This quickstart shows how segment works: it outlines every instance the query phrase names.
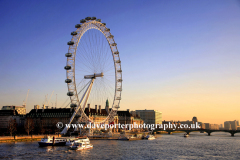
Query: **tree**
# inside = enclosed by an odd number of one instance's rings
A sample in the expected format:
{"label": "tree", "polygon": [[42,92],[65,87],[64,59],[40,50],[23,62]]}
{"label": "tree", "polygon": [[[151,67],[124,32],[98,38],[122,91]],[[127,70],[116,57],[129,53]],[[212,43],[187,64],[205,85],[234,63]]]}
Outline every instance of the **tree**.
{"label": "tree", "polygon": [[12,135],[17,129],[17,125],[16,120],[11,118],[8,123],[8,130],[10,134],[11,137]]}
{"label": "tree", "polygon": [[39,127],[41,135],[42,134],[46,133],[45,132],[44,123],[45,121],[44,120],[40,120],[40,122],[38,123],[40,123]]}
{"label": "tree", "polygon": [[39,119],[37,119],[35,123],[34,129],[35,128],[34,130],[36,134],[40,134],[38,133],[44,134],[45,133],[44,122],[46,121]]}
{"label": "tree", "polygon": [[54,134],[56,134],[57,130],[58,132],[59,130],[56,126],[57,122],[58,124],[58,119],[57,118],[53,118],[52,121],[53,122],[51,128]]}
{"label": "tree", "polygon": [[32,119],[28,118],[26,118],[24,127],[26,132],[28,133],[28,136],[30,132],[34,130],[34,124]]}

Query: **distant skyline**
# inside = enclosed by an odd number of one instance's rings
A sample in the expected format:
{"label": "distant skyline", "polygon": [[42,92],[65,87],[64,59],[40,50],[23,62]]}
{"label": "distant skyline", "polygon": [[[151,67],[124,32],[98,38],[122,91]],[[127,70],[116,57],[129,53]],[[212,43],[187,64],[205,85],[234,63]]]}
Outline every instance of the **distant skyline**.
{"label": "distant skyline", "polygon": [[120,110],[128,109],[132,110],[153,109],[160,111],[163,115],[162,120],[189,120],[195,115],[199,121],[217,124],[222,124],[226,121],[240,120],[240,104],[240,10],[240,1],[236,0],[189,1],[185,0],[178,1],[156,0],[147,1],[141,0],[123,1],[113,1],[107,0],[99,1],[95,0],[81,1],[33,1],[1,0],[0,5],[0,50],[1,54],[0,63],[0,84],[0,107],[7,105],[22,105],[28,90],[30,88],[27,104],[27,112],[33,109],[34,105],[42,106],[46,94],[49,98],[54,89],[50,104],[55,106],[56,95],[57,93],[57,107],[61,107],[68,98],[67,93],[67,86],[64,81],[67,75],[63,68],[66,64],[65,54],[68,50],[67,42],[71,40],[71,32],[76,30],[74,26],[82,19],[88,16],[100,18],[110,28],[118,47],[122,64],[123,76],[123,89]]}

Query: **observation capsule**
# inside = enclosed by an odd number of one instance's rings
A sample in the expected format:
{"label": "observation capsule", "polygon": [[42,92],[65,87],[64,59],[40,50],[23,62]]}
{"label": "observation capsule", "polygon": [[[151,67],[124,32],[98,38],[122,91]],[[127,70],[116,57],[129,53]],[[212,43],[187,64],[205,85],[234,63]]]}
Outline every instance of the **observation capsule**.
{"label": "observation capsule", "polygon": [[73,36],[78,34],[76,33],[78,32],[73,31],[72,33],[71,31],[71,35],[73,35]]}
{"label": "observation capsule", "polygon": [[80,20],[80,23],[85,23],[86,21],[87,20],[84,19]]}
{"label": "observation capsule", "polygon": [[122,89],[120,88],[118,88],[117,91],[122,91]]}
{"label": "observation capsule", "polygon": [[101,19],[97,19],[96,21],[101,22]]}
{"label": "observation capsule", "polygon": [[75,44],[74,43],[74,41],[70,41],[66,44],[71,45]]}
{"label": "observation capsule", "polygon": [[91,20],[93,18],[89,17],[86,17],[85,20]]}
{"label": "observation capsule", "polygon": [[65,83],[71,83],[73,81],[71,79],[67,79],[66,78]]}
{"label": "observation capsule", "polygon": [[114,61],[117,63],[121,63],[121,61],[119,60]]}
{"label": "observation capsule", "polygon": [[110,35],[106,38],[113,38],[115,36],[112,35]]}
{"label": "observation capsule", "polygon": [[80,24],[76,24],[75,27],[76,28],[80,28],[82,26]]}
{"label": "observation capsule", "polygon": [[77,105],[75,104],[71,104],[70,107],[73,108],[77,107]]}
{"label": "observation capsule", "polygon": [[117,44],[116,43],[112,43],[111,46],[116,46]]}
{"label": "observation capsule", "polygon": [[96,20],[96,17],[93,17],[90,19],[95,20]]}
{"label": "observation capsule", "polygon": [[115,105],[114,108],[121,108],[117,105]]}
{"label": "observation capsule", "polygon": [[67,57],[71,57],[72,55],[72,53],[66,53],[65,56]]}
{"label": "observation capsule", "polygon": [[119,82],[120,82],[124,81],[121,79],[116,80]]}
{"label": "observation capsule", "polygon": [[106,23],[101,23],[105,26],[106,26]]}
{"label": "observation capsule", "polygon": [[75,94],[72,92],[68,92],[67,95],[69,96],[73,96]]}
{"label": "observation capsule", "polygon": [[65,66],[64,69],[66,70],[70,70],[71,68],[71,66]]}
{"label": "observation capsule", "polygon": [[106,33],[107,32],[111,30],[108,28],[105,29]]}
{"label": "observation capsule", "polygon": [[120,70],[117,70],[117,72],[122,72],[121,68]]}

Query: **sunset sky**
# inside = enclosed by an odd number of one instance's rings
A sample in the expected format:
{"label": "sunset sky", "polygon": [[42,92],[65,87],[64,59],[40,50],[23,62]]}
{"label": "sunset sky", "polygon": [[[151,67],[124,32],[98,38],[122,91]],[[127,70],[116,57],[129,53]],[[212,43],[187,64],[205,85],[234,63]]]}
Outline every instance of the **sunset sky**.
{"label": "sunset sky", "polygon": [[181,0],[170,1],[166,0],[123,0],[119,1],[109,0],[82,1],[74,0],[69,1],[51,0],[36,1],[0,0],[0,51],[1,55],[0,62],[0,107],[4,105],[21,105],[26,96],[28,89],[30,89],[27,104],[27,113],[37,104],[42,106],[46,95],[50,95],[55,90],[50,105],[54,107],[57,93],[57,106],[62,107],[67,98],[67,86],[64,82],[66,75],[64,68],[66,64],[65,54],[68,50],[67,42],[71,40],[71,32],[76,30],[74,26],[82,19],[88,16],[95,16],[105,22],[113,35],[118,47],[122,63],[123,77],[123,85],[122,100],[120,104],[121,110],[128,109],[132,110],[155,109],[163,113],[163,120],[191,120],[192,116],[197,116],[199,121],[220,124],[227,120],[240,120],[240,1],[234,0],[203,0],[199,1]]}

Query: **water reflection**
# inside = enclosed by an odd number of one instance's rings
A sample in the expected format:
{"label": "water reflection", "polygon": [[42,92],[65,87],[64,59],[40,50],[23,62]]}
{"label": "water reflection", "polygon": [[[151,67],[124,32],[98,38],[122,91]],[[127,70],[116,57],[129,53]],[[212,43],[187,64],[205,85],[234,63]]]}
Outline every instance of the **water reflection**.
{"label": "water reflection", "polygon": [[38,142],[29,142],[7,143],[0,143],[0,159],[133,159],[180,159],[238,159],[240,156],[239,150],[240,148],[240,136],[231,137],[229,133],[219,132],[212,133],[211,137],[206,135],[208,134],[202,133],[192,132],[188,138],[183,137],[183,133],[174,133],[171,135],[164,134],[162,135],[157,135],[156,139],[151,141],[147,140],[133,141],[102,140],[91,140],[93,147],[92,149],[79,151],[72,150],[68,150],[68,146],[55,146],[39,147]]}

